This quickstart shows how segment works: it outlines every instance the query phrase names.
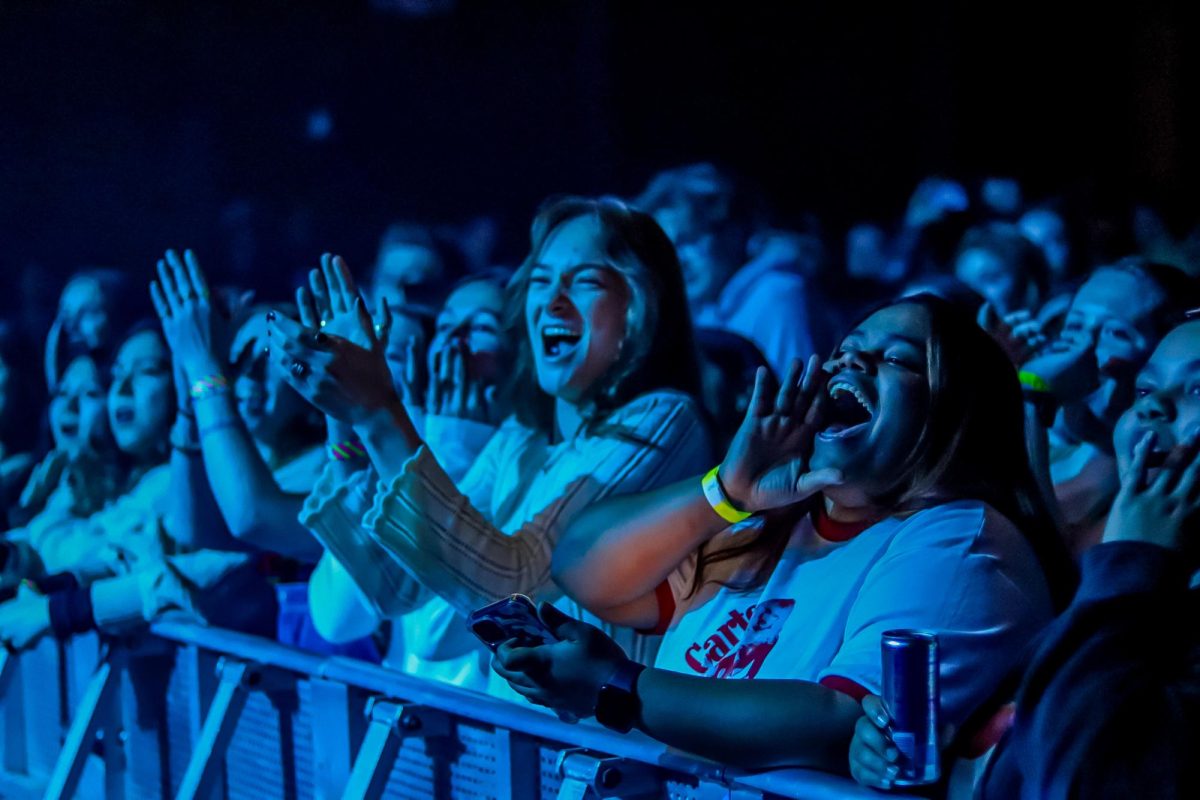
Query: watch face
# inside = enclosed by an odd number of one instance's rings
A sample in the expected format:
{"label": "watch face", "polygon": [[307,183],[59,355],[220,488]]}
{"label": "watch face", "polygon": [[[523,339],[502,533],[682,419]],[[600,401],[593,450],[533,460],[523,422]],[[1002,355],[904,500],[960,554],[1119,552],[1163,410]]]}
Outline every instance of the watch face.
{"label": "watch face", "polygon": [[624,733],[632,729],[637,710],[635,697],[632,693],[610,685],[606,685],[600,688],[595,715],[598,722],[606,727]]}

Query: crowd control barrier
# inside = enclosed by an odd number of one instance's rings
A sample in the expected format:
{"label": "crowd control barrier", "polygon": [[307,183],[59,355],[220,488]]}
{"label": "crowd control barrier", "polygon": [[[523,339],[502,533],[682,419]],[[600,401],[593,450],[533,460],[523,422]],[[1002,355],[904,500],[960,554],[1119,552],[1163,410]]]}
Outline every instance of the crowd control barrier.
{"label": "crowd control barrier", "polygon": [[263,800],[399,799],[499,800],[615,798],[630,800],[731,800],[879,798],[879,794],[839,777],[803,769],[750,774],[673,750],[645,736],[619,734],[591,724],[571,725],[541,711],[409,676],[349,658],[316,655],[253,636],[184,623],[162,622],[134,642],[83,635],[63,644],[48,638],[19,656],[0,651],[0,798],[29,798]]}

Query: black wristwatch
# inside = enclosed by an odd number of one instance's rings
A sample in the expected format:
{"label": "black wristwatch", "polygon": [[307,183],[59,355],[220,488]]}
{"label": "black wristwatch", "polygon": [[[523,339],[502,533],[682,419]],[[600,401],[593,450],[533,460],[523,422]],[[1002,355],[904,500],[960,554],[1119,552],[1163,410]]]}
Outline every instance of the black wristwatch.
{"label": "black wristwatch", "polygon": [[620,664],[614,673],[599,690],[595,714],[596,720],[607,728],[623,733],[628,733],[639,719],[641,704],[636,691],[636,683],[645,666],[631,660],[626,660]]}

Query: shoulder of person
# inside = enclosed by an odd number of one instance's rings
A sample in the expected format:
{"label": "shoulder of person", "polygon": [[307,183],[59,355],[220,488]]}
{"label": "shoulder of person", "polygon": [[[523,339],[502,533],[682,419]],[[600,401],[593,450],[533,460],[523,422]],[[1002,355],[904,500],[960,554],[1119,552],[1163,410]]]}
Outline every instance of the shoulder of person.
{"label": "shoulder of person", "polygon": [[951,544],[955,542],[972,543],[984,535],[1017,532],[1014,524],[984,501],[970,499],[964,499],[945,502],[918,511],[902,518],[894,518],[899,526],[895,540],[923,546],[935,543]]}
{"label": "shoulder of person", "polygon": [[690,416],[698,420],[702,419],[698,401],[692,396],[676,389],[660,389],[641,394],[614,411],[609,417],[609,422],[627,422],[642,418],[664,417],[678,415]]}
{"label": "shoulder of person", "polygon": [[777,296],[807,295],[809,288],[809,282],[799,273],[774,265],[764,265],[765,268],[744,269],[735,274],[722,294],[722,301],[733,299],[742,304],[762,302],[764,312],[778,307],[781,313],[788,310],[787,306],[778,304]]}
{"label": "shoulder of person", "polygon": [[166,494],[170,486],[170,463],[164,463],[150,469],[143,475],[129,492],[130,496],[142,496],[151,498]]}

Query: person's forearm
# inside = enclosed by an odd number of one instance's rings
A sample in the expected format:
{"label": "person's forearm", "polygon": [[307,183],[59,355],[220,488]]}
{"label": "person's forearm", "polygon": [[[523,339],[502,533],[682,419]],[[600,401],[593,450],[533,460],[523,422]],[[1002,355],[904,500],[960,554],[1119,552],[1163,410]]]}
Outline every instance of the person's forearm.
{"label": "person's forearm", "polygon": [[607,499],[591,505],[568,527],[554,552],[553,577],[564,592],[592,610],[623,605],[651,592],[690,555],[729,524],[716,513],[705,497],[698,476],[657,490]]}
{"label": "person's forearm", "polygon": [[170,458],[171,489],[167,499],[168,506],[165,513],[165,528],[176,542],[188,549],[208,547],[223,549],[237,549],[240,545],[229,534],[210,487],[202,458],[199,453],[189,453],[174,447]]}
{"label": "person's forearm", "polygon": [[217,505],[231,535],[240,541],[259,548],[306,560],[316,561],[322,549],[296,521],[303,500],[281,491],[239,415],[229,394],[223,393],[195,401],[195,409],[205,470]]}
{"label": "person's forearm", "polygon": [[1024,406],[1026,448],[1032,472],[1043,498],[1053,517],[1061,528],[1062,522],[1062,513],[1054,491],[1050,470],[1049,445],[1047,429],[1038,398],[1026,398]]}
{"label": "person's forearm", "polygon": [[354,432],[362,442],[377,473],[381,480],[387,481],[399,474],[420,445],[422,439],[401,405],[394,408],[385,408],[374,412],[364,421],[354,426]]}
{"label": "person's forearm", "polygon": [[777,768],[787,766],[808,767],[846,774],[849,746],[856,722],[862,713],[858,703],[848,696],[812,682],[776,680],[719,680],[648,668],[640,674],[636,687],[641,706],[638,728],[666,744],[712,759],[748,769]]}

